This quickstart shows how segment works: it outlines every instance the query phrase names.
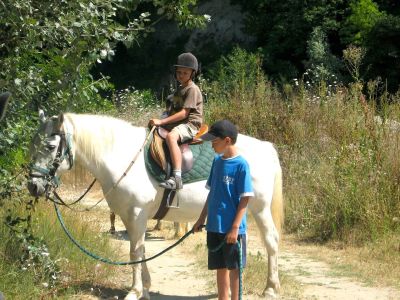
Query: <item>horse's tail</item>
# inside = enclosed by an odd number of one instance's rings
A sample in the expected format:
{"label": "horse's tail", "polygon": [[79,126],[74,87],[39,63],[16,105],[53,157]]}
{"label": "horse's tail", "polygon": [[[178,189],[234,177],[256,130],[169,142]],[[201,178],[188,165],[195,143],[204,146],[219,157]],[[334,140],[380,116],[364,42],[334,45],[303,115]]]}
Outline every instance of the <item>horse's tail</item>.
{"label": "horse's tail", "polygon": [[282,186],[282,170],[279,164],[279,167],[275,175],[274,184],[273,194],[272,196],[271,209],[272,217],[276,228],[279,234],[280,237],[282,233],[282,228],[284,221],[284,208]]}

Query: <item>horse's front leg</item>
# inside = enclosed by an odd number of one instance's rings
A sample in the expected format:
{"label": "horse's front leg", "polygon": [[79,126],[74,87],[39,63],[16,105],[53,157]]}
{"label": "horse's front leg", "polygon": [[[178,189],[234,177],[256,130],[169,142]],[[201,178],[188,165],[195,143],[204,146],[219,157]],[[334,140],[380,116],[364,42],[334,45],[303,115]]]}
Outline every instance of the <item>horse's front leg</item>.
{"label": "horse's front leg", "polygon": [[[145,259],[145,248],[144,244],[147,219],[143,212],[135,213],[135,216],[126,222],[124,221],[129,236],[130,242],[130,261],[139,261]],[[133,264],[132,267],[133,275],[131,288],[128,294],[124,299],[127,300],[150,299],[149,293],[150,283],[150,278],[146,263],[140,263],[138,264]]]}

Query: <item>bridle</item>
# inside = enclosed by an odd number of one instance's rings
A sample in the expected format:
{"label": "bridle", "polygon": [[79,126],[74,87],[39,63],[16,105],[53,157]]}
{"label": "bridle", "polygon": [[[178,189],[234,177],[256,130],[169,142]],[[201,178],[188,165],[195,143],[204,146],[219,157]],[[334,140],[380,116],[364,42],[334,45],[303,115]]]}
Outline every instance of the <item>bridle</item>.
{"label": "bridle", "polygon": [[60,131],[51,134],[51,136],[60,136],[60,141],[57,148],[57,152],[55,158],[51,164],[50,168],[45,168],[32,164],[30,168],[31,170],[29,176],[32,178],[42,178],[45,183],[45,189],[46,197],[48,197],[52,190],[56,189],[59,186],[60,182],[59,176],[55,175],[58,169],[64,160],[67,160],[69,164],[68,171],[73,167],[74,157],[73,159],[72,149],[71,134]]}
{"label": "bridle", "polygon": [[[29,175],[32,178],[43,178],[45,185],[45,197],[56,204],[60,204],[68,207],[72,209],[70,206],[82,200],[92,187],[96,181],[96,179],[94,179],[85,192],[78,199],[73,202],[68,204],[63,201],[56,191],[60,184],[59,177],[55,175],[56,171],[64,160],[64,159],[68,159],[69,165],[68,171],[73,167],[73,160],[71,134],[60,132],[51,133],[51,136],[60,136],[60,140],[55,158],[52,163],[51,167],[47,169],[35,165],[31,165],[31,171]],[[120,177],[106,193],[103,193],[103,198],[91,207],[92,208],[96,206],[107,197],[107,195],[113,191],[127,174],[137,159],[155,130],[157,126],[153,126],[138,152]],[[50,195],[53,192],[55,199]],[[32,172],[32,170],[36,171],[37,173]]]}

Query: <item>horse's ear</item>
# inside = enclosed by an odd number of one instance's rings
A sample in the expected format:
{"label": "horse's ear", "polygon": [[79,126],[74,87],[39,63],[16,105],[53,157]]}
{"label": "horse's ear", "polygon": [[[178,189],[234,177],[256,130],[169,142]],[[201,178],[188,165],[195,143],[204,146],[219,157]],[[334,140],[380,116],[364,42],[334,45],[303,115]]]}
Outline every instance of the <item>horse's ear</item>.
{"label": "horse's ear", "polygon": [[43,110],[41,109],[39,109],[39,118],[41,123],[44,123],[46,120],[45,114]]}

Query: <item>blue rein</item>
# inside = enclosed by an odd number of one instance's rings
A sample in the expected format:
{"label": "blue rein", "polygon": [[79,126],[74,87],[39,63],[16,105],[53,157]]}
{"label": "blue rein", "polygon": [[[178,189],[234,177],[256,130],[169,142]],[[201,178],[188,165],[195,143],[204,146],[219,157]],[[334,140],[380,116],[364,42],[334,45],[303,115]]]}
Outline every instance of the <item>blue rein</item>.
{"label": "blue rein", "polygon": [[130,265],[143,263],[154,259],[160,256],[173,248],[184,241],[189,235],[194,233],[193,228],[188,232],[176,242],[157,254],[149,258],[144,259],[136,261],[131,261],[123,262],[113,261],[109,259],[99,256],[89,251],[76,241],[72,235],[68,230],[65,225],[58,207],[56,203],[54,203],[55,210],[59,221],[64,231],[69,238],[72,242],[74,244],[83,252],[89,256],[104,263],[115,265]]}

